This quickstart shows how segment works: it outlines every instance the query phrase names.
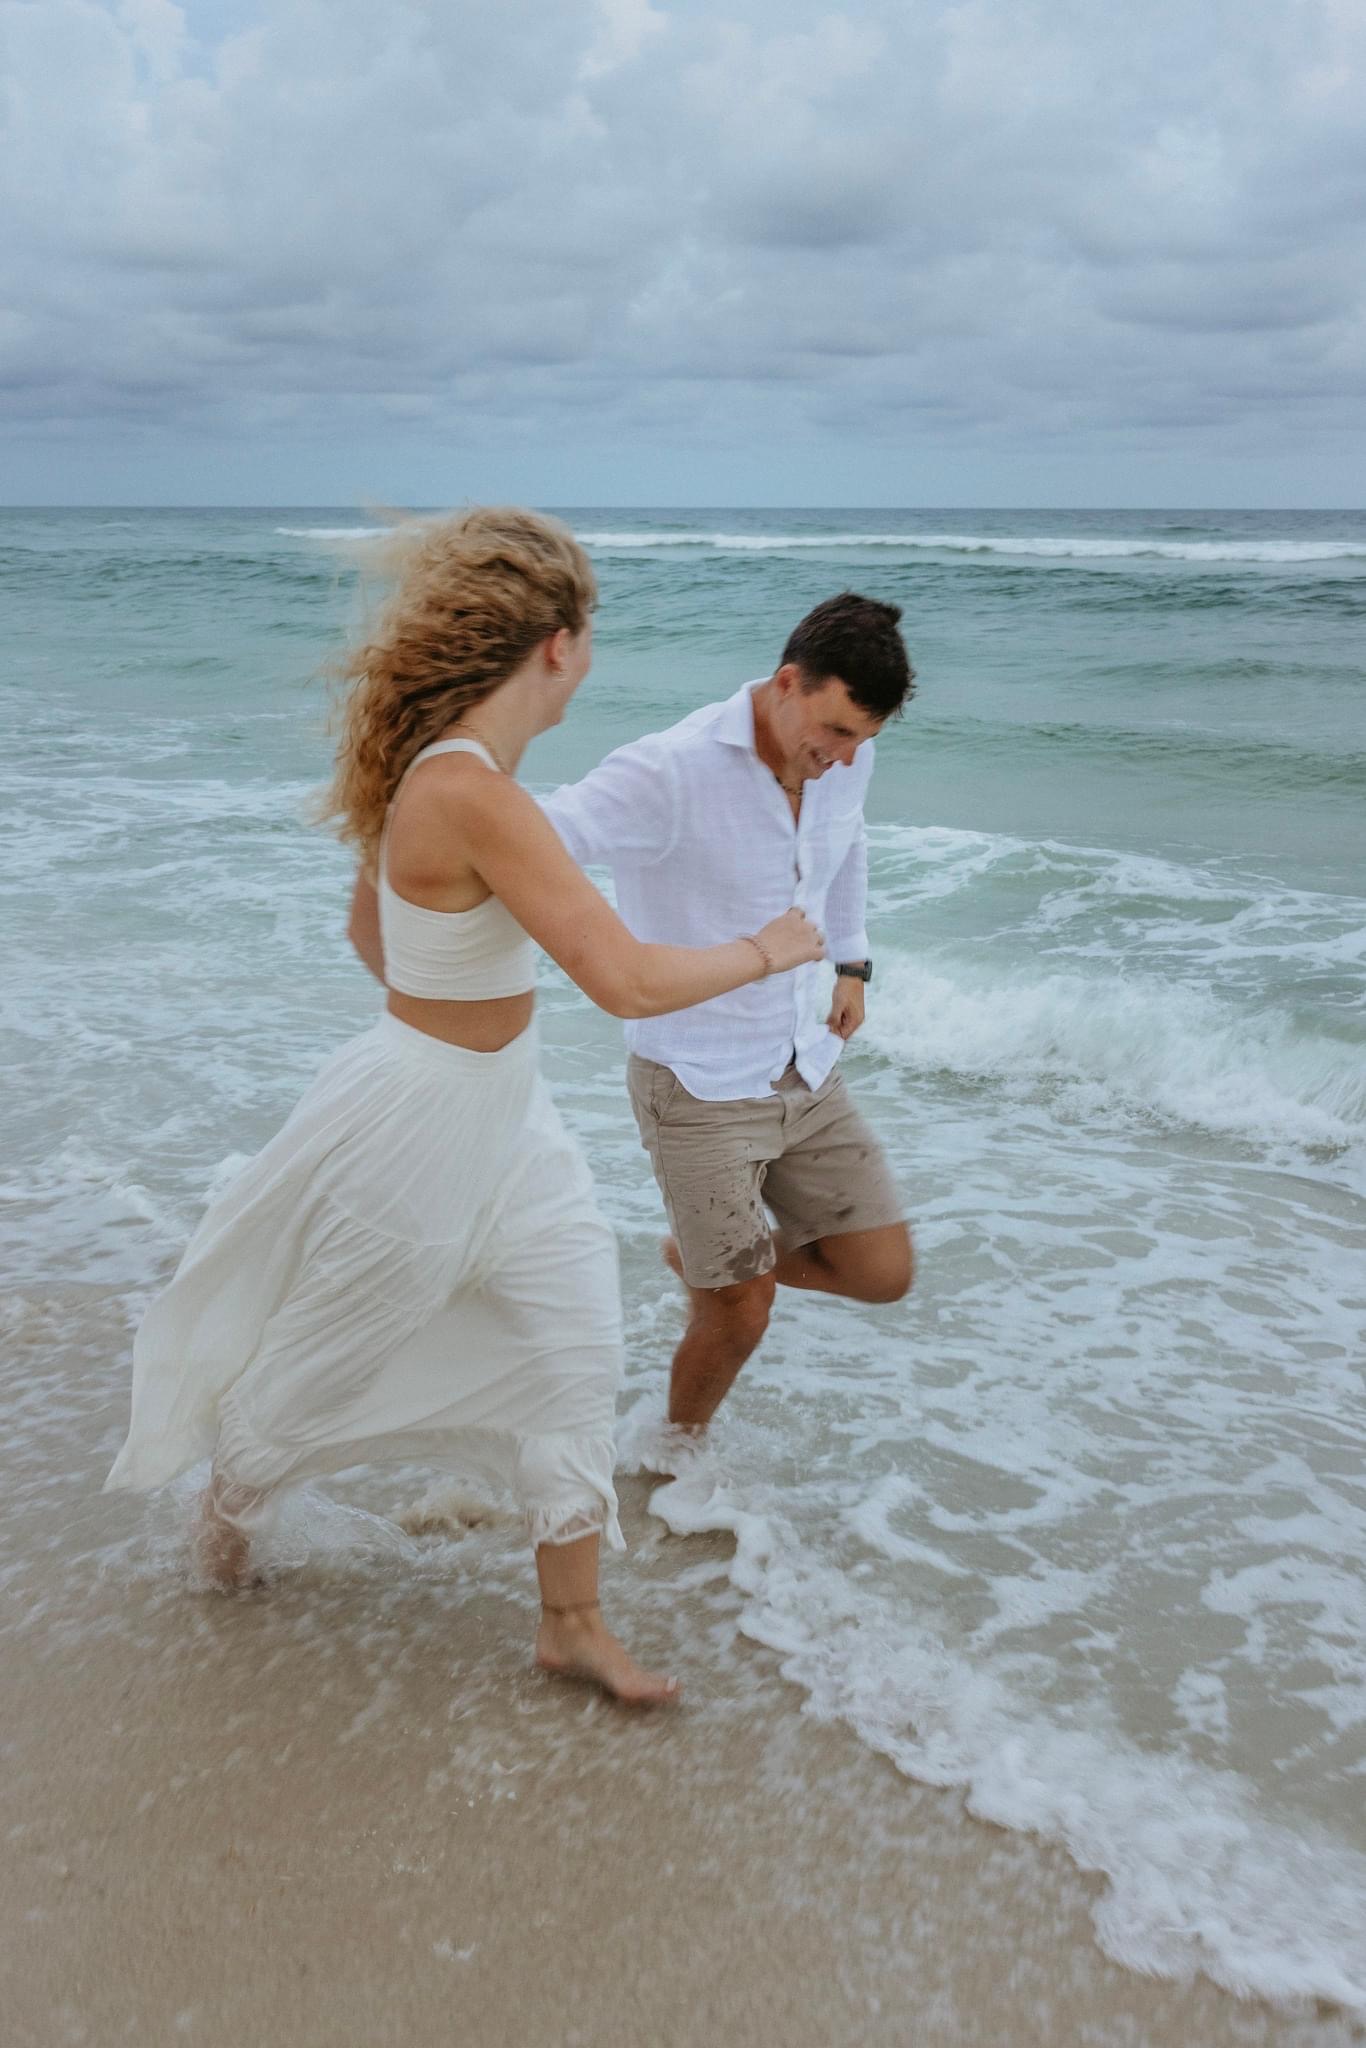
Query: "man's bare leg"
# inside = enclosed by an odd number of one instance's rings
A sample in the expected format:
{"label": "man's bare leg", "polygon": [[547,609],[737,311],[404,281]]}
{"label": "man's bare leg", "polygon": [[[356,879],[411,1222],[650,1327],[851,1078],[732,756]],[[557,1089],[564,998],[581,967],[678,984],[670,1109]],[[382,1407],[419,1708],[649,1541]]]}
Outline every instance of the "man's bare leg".
{"label": "man's bare leg", "polygon": [[902,1223],[820,1239],[781,1256],[771,1274],[717,1289],[697,1289],[687,1283],[674,1239],[663,1240],[663,1258],[688,1289],[690,1321],[672,1362],[668,1415],[671,1425],[700,1431],[706,1427],[764,1334],[777,1284],[869,1302],[892,1302],[903,1298],[913,1282],[913,1258],[909,1231]]}
{"label": "man's bare leg", "polygon": [[599,1537],[592,1534],[562,1545],[540,1544],[535,1554],[543,1605],[536,1641],[536,1661],[541,1668],[553,1674],[590,1680],[621,1701],[638,1706],[670,1702],[680,1694],[677,1680],[643,1669],[605,1625],[598,1602]]}
{"label": "man's bare leg", "polygon": [[872,1303],[900,1301],[910,1290],[915,1269],[908,1227],[901,1223],[826,1237],[780,1255],[773,1274],[779,1285]]}
{"label": "man's bare leg", "polygon": [[776,1284],[772,1272],[716,1289],[693,1288],[684,1278],[675,1241],[665,1239],[662,1249],[666,1261],[686,1286],[690,1303],[690,1321],[672,1361],[668,1415],[671,1425],[700,1432],[709,1423],[747,1358],[754,1352],[766,1329]]}

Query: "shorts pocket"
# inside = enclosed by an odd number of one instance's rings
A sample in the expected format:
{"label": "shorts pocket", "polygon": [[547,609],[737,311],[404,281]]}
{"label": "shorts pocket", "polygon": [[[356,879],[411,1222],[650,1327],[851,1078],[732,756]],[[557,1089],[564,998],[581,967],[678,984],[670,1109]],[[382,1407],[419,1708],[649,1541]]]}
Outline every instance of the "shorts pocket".
{"label": "shorts pocket", "polygon": [[648,1101],[651,1111],[657,1120],[663,1120],[680,1092],[681,1084],[671,1069],[656,1063],[651,1073]]}

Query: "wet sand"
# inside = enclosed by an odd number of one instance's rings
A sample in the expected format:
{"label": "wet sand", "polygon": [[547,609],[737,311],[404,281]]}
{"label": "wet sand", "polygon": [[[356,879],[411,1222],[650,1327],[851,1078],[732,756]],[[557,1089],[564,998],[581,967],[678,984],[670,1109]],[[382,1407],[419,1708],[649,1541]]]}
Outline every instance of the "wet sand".
{"label": "wet sand", "polygon": [[[186,1587],[174,1513],[96,1494],[122,1425],[121,1390],[108,1365],[124,1338],[95,1298],[75,1295],[10,1307],[1,1394],[8,1460],[0,1533],[5,1568],[0,1713],[5,1749],[0,2006],[12,2048],[200,2042],[247,2048],[365,2048],[468,2041],[482,2048],[574,2048],[632,2038],[668,2048],[724,2044],[963,2044],[1337,2048],[1366,2034],[1332,2013],[1287,2015],[1235,1999],[1202,1979],[1182,1986],[1139,1978],[1107,1961],[1094,1940],[1088,1908],[1099,1890],[1059,1853],[968,1819],[957,1796],[910,1784],[842,1728],[815,1725],[769,1655],[739,1636],[723,1538],[670,1538],[648,1514],[643,1481],[622,1488],[630,1556],[607,1564],[609,1607],[634,1647],[685,1678],[682,1708],[639,1716],[530,1669],[533,1593],[529,1562],[499,1530],[385,1549],[378,1524],[325,1515],[313,1554],[264,1591],[227,1599]],[[351,1501],[394,1511],[419,1489],[390,1475],[339,1488]]]}

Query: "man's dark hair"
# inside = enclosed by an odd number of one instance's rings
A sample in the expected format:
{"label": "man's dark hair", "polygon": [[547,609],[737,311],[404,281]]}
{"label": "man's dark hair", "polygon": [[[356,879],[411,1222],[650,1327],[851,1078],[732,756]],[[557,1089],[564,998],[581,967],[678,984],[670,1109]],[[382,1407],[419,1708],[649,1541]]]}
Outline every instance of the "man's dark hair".
{"label": "man's dark hair", "polygon": [[902,615],[899,607],[846,591],[817,605],[793,630],[782,653],[782,663],[800,667],[805,688],[817,688],[833,677],[844,683],[854,704],[879,719],[900,713],[914,693],[914,672],[897,625]]}

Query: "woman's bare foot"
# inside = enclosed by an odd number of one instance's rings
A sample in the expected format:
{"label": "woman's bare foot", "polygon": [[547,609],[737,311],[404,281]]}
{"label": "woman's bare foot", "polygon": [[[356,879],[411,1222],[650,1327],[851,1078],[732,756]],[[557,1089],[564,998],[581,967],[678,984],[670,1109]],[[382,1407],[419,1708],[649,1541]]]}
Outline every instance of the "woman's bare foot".
{"label": "woman's bare foot", "polygon": [[587,1680],[598,1684],[613,1697],[630,1705],[649,1705],[673,1702],[681,1695],[678,1680],[648,1671],[638,1664],[607,1628],[599,1608],[595,1605],[561,1610],[543,1607],[536,1642],[536,1662],[540,1668],[552,1674]]}
{"label": "woman's bare foot", "polygon": [[220,1591],[228,1592],[263,1583],[259,1575],[250,1571],[250,1539],[237,1517],[251,1506],[259,1506],[262,1496],[250,1489],[228,1484],[215,1476],[200,1497],[199,1516],[192,1537],[196,1565],[203,1579]]}

